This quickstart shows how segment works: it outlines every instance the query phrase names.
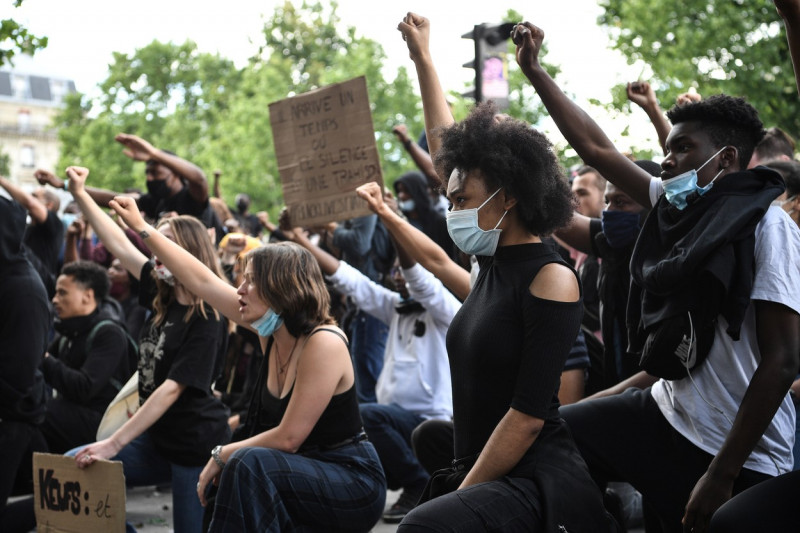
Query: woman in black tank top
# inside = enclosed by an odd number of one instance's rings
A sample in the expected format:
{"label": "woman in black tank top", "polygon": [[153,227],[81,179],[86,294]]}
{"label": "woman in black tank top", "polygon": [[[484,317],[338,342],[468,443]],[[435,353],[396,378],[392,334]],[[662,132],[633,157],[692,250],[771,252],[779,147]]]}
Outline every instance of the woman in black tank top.
{"label": "woman in black tank top", "polygon": [[120,198],[110,204],[131,227],[146,239],[148,247],[182,284],[229,318],[258,332],[265,355],[259,375],[260,388],[255,391],[246,423],[250,438],[215,448],[197,483],[198,497],[205,506],[209,483],[219,484],[210,531],[286,531],[301,528],[330,531],[368,531],[379,518],[385,503],[385,478],[376,452],[363,433],[354,387],[354,374],[346,339],[330,315],[328,293],[317,262],[309,252],[294,243],[269,244],[248,253],[243,283],[237,290],[210,273],[206,267],[174,243],[151,229],[142,219],[134,202]]}

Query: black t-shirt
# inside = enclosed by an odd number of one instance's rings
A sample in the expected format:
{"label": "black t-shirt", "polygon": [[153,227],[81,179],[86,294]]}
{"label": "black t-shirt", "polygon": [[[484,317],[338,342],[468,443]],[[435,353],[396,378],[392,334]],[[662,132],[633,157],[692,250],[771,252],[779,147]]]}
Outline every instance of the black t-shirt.
{"label": "black t-shirt", "polygon": [[478,455],[499,422],[511,407],[527,415],[547,420],[558,418],[558,387],[561,373],[580,326],[583,302],[558,302],[537,298],[530,294],[529,286],[541,268],[548,263],[565,263],[548,244],[537,243],[500,247],[494,257],[479,257],[480,271],[474,287],[451,323],[447,336],[447,346],[451,369],[453,390],[455,458],[460,459]]}
{"label": "black t-shirt", "polygon": [[[143,326],[140,338],[139,385],[140,404],[147,400],[154,390],[169,378],[186,387],[180,396],[148,431],[159,451],[171,462],[186,466],[203,466],[207,461],[214,445],[227,443],[231,438],[227,420],[229,412],[222,402],[212,395],[211,384],[218,375],[224,356],[227,340],[227,321],[221,316],[216,319],[212,308],[206,307],[207,319],[198,313],[185,322],[188,307],[173,301],[162,324],[155,324],[152,318]],[[140,303],[152,307],[153,298],[157,290],[155,281],[152,276],[153,264],[149,262],[142,267],[140,282]]]}
{"label": "black t-shirt", "polygon": [[156,221],[161,213],[174,211],[181,215],[190,215],[196,217],[208,228],[215,228],[217,244],[225,234],[224,229],[208,200],[203,203],[197,202],[191,195],[188,187],[184,186],[179,192],[169,198],[158,198],[148,193],[137,199],[138,208],[149,218]]}
{"label": "black t-shirt", "polygon": [[64,229],[63,224],[56,213],[48,210],[47,219],[41,224],[32,223],[27,226],[24,242],[25,246],[37,257],[48,272],[54,275],[58,274],[58,261],[60,252],[64,238]]}

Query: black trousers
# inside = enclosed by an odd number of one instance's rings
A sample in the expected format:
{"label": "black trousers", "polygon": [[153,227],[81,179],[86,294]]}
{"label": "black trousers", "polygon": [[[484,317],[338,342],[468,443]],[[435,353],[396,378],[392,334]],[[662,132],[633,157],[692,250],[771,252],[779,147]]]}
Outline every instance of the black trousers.
{"label": "black trousers", "polygon": [[727,502],[714,514],[710,526],[710,533],[749,533],[759,531],[781,532],[800,531],[800,506],[798,506],[798,494],[800,494],[800,471],[796,470],[766,481],[739,494]]}
{"label": "black trousers", "polygon": [[[602,488],[609,481],[626,481],[641,493],[659,519],[665,532],[682,532],[681,522],[691,491],[699,479],[706,471],[713,457],[693,444],[672,428],[660,411],[648,390],[630,389],[619,395],[563,406],[560,411],[572,431],[574,439],[595,481]],[[734,495],[772,476],[743,468],[734,485]]]}
{"label": "black trousers", "polygon": [[0,531],[11,533],[30,531],[35,525],[35,519],[30,501],[22,502],[15,502],[20,504],[7,505],[7,499],[12,495],[29,493],[33,491],[32,482],[32,454],[37,451],[46,453],[47,447],[37,426],[29,423],[10,421],[0,421]]}

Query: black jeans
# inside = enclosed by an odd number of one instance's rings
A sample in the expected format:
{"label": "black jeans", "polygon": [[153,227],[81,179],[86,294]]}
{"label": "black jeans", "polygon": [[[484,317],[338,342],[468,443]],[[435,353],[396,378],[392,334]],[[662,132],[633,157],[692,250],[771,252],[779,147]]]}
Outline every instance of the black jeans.
{"label": "black jeans", "polygon": [[[590,473],[601,488],[609,481],[626,481],[640,492],[660,519],[664,532],[682,532],[681,521],[691,492],[698,480],[706,471],[713,457],[695,446],[672,427],[661,413],[648,389],[630,389],[619,395],[565,406],[559,410],[572,431],[574,439],[589,468]],[[772,476],[743,468],[734,485],[734,495]]]}
{"label": "black jeans", "polygon": [[8,421],[0,421],[0,531],[11,533],[19,531],[24,532],[30,531],[35,525],[35,517],[33,513],[33,507],[29,500],[7,505],[7,500],[11,495],[28,493],[32,492],[32,454],[37,451],[46,453],[47,447],[37,426],[24,422]]}

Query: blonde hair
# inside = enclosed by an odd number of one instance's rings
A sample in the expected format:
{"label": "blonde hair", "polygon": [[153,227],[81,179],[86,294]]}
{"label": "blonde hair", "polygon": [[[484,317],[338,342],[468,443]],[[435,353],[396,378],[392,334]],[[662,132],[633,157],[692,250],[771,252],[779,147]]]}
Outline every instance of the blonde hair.
{"label": "blonde hair", "polygon": [[[176,243],[196,258],[219,277],[224,278],[214,246],[205,226],[196,218],[188,215],[182,215],[162,220],[157,227],[169,225]],[[158,291],[153,301],[154,317],[154,323],[159,325],[165,320],[168,308],[175,300],[175,292],[174,287],[156,277],[155,272],[151,272],[157,284]],[[183,320],[187,323],[196,312],[204,317],[208,318],[204,301],[193,294],[189,293],[192,301]],[[212,309],[215,318],[220,319],[217,311]]]}

